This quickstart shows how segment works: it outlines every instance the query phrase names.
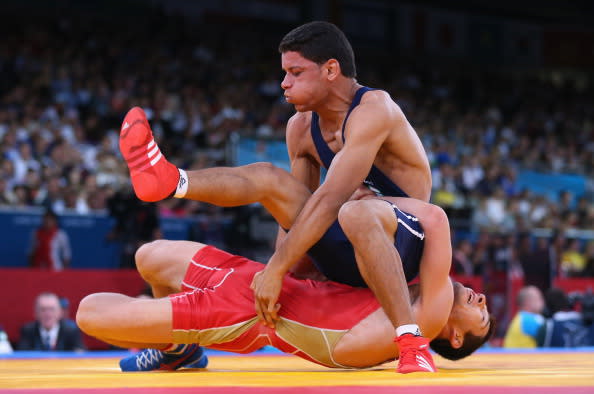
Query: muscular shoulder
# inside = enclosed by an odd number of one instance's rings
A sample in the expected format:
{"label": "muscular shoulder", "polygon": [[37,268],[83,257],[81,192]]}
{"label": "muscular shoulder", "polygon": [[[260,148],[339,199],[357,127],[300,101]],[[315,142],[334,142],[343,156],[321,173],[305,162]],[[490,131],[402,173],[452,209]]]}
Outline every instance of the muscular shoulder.
{"label": "muscular shoulder", "polygon": [[387,92],[382,90],[372,90],[363,95],[360,105],[361,109],[384,121],[392,122],[404,120],[404,115],[400,107],[398,106]]}
{"label": "muscular shoulder", "polygon": [[310,139],[309,137],[311,121],[311,112],[297,112],[288,120],[286,130],[286,141],[290,153],[296,153],[299,151],[306,151],[305,146]]}
{"label": "muscular shoulder", "polygon": [[286,132],[287,132],[287,139],[292,138],[298,138],[302,137],[308,133],[310,128],[311,120],[311,112],[297,112],[288,120]]}
{"label": "muscular shoulder", "polygon": [[364,94],[360,104],[352,111],[351,119],[347,125],[347,133],[354,129],[355,132],[363,133],[367,136],[372,135],[384,136],[381,138],[387,138],[392,133],[402,130],[406,124],[406,119],[400,108],[392,99],[388,93],[381,90],[373,90]]}

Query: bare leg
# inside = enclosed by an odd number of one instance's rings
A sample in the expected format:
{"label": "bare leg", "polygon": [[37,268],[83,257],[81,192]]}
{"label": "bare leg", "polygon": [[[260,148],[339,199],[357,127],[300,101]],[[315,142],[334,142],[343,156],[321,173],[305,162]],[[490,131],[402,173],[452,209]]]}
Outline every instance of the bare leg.
{"label": "bare leg", "polygon": [[85,297],[80,303],[76,318],[78,326],[86,333],[113,345],[126,348],[147,348],[139,353],[119,360],[120,369],[125,372],[146,371],[161,369],[175,370],[181,367],[204,368],[209,361],[198,344],[178,344],[174,345],[172,323],[172,307],[171,302],[168,298],[154,299],[139,299],[113,293],[97,293]]}
{"label": "bare leg", "polygon": [[395,215],[390,205],[383,201],[371,200],[348,201],[340,209],[338,218],[341,226],[354,247],[357,264],[363,278],[380,303],[383,309],[395,328],[407,324],[414,324],[413,316],[408,288],[400,257],[394,245],[394,236],[397,226]]}
{"label": "bare leg", "polygon": [[89,295],[82,300],[78,309],[76,319],[78,326],[86,333],[94,337],[111,339],[114,343],[133,342],[155,344],[168,344],[173,342],[172,329],[172,310],[170,301],[166,298],[156,299],[140,299],[114,293],[99,293]]}
{"label": "bare leg", "polygon": [[98,337],[96,338],[100,340],[111,345],[125,349],[148,349],[146,348],[162,350],[170,346],[170,344],[144,343],[129,341],[122,341],[110,339],[108,338]]}
{"label": "bare leg", "polygon": [[245,205],[260,202],[282,227],[287,228],[291,226],[311,194],[309,190],[289,173],[269,163],[255,163],[240,167],[217,167],[187,172],[188,176],[188,190],[184,198],[199,201],[205,202],[224,207]]}
{"label": "bare leg", "polygon": [[143,278],[148,282],[152,289],[155,298],[160,298],[181,291],[181,285],[189,264],[193,256],[206,245],[196,242],[182,241],[156,240],[141,246],[137,251],[135,257],[137,269]]}
{"label": "bare leg", "polygon": [[[307,188],[287,172],[268,163],[257,163],[241,167],[218,167],[188,172],[188,190],[185,198],[209,203],[221,206],[236,206],[260,202],[283,228],[290,228],[301,209],[311,194]],[[205,245],[184,241],[154,241],[140,247],[135,256],[137,268],[142,276],[151,285],[155,298],[178,292],[189,262],[198,249]]]}

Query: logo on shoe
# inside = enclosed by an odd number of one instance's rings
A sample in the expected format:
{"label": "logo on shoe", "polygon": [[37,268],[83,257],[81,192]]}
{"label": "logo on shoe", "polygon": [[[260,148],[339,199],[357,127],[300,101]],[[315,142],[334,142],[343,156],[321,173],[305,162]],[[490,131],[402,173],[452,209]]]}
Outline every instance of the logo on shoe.
{"label": "logo on shoe", "polygon": [[131,129],[131,126],[135,125],[137,123],[142,123],[142,121],[141,120],[137,120],[130,124],[126,121],[125,122],[121,129],[121,135],[120,135],[122,139],[126,138]]}
{"label": "logo on shoe", "polygon": [[434,368],[431,365],[427,359],[421,355],[417,354],[416,357],[419,367],[425,369],[430,372],[435,372]]}

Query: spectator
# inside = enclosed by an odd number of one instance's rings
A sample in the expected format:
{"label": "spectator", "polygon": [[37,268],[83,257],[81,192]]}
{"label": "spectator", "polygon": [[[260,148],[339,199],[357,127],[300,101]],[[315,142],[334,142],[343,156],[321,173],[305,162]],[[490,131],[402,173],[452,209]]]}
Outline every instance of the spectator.
{"label": "spectator", "polygon": [[517,304],[519,311],[512,320],[505,336],[503,346],[507,348],[533,348],[537,347],[537,336],[540,329],[544,322],[544,318],[541,314],[545,305],[541,291],[536,286],[528,286],[521,289],[517,297]]}
{"label": "spectator", "polygon": [[69,266],[71,259],[71,253],[69,237],[63,230],[59,228],[58,219],[55,213],[49,210],[43,216],[41,225],[33,234],[29,254],[30,266],[34,268],[40,268],[55,271],[60,271]]}
{"label": "spectator", "polygon": [[474,266],[472,260],[471,261],[472,245],[469,240],[461,240],[453,251],[452,258],[453,258],[452,265],[452,272],[459,275],[463,275],[470,276],[474,275]]}
{"label": "spectator", "polygon": [[134,255],[139,246],[145,243],[156,239],[161,238],[160,225],[159,217],[157,213],[157,205],[140,201],[130,190],[120,190],[111,197],[108,202],[108,207],[110,215],[115,219],[115,226],[107,237],[111,241],[115,241],[121,243],[120,268],[135,268],[135,263]]}
{"label": "spectator", "polygon": [[[538,334],[538,345],[542,347],[561,347],[566,348],[571,347],[590,346],[594,346],[594,326],[591,322],[586,322],[581,313],[572,309],[568,297],[561,289],[552,288],[546,293],[547,307],[550,316],[542,326]],[[590,298],[585,304],[592,306],[594,301]],[[592,294],[586,296],[592,297]]]}
{"label": "spectator", "polygon": [[586,245],[586,249],[584,254],[586,261],[586,265],[582,273],[582,276],[587,277],[594,277],[594,241],[591,241]]}
{"label": "spectator", "polygon": [[75,322],[70,316],[70,302],[68,298],[66,297],[60,297],[59,299],[62,315],[62,321],[67,325],[77,327]]}
{"label": "spectator", "polygon": [[58,296],[53,293],[44,292],[38,295],[35,302],[34,312],[36,320],[26,324],[21,329],[21,334],[17,349],[20,350],[64,351],[78,351],[86,349],[84,348],[80,331],[78,327],[67,324],[62,320],[62,310]]}
{"label": "spectator", "polygon": [[524,283],[527,285],[533,285],[537,287],[543,292],[550,288],[551,281],[553,256],[552,257],[551,248],[547,239],[542,237],[535,239],[535,247],[532,247],[530,237],[524,237],[521,242],[522,246],[519,253],[519,257],[524,275]]}
{"label": "spectator", "polygon": [[563,253],[561,257],[561,273],[563,276],[570,277],[580,276],[582,272],[586,266],[586,260],[585,255],[581,253],[580,248],[580,239],[569,239],[568,242],[568,247]]}

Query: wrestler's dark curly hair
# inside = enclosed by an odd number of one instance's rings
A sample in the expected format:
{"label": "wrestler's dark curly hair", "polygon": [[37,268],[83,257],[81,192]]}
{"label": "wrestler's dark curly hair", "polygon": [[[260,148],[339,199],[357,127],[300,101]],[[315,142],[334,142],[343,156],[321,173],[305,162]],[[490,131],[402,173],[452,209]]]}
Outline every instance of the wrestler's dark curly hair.
{"label": "wrestler's dark curly hair", "polygon": [[463,342],[462,346],[457,349],[453,347],[448,339],[440,338],[432,340],[430,344],[431,349],[444,358],[451,360],[459,360],[468,356],[471,354],[484,344],[493,335],[496,324],[495,319],[492,315],[489,319],[489,328],[487,333],[483,337],[474,335],[468,331],[464,336]]}
{"label": "wrestler's dark curly hair", "polygon": [[322,21],[315,21],[300,26],[287,33],[279,45],[279,52],[284,53],[290,51],[298,52],[303,57],[320,65],[331,59],[336,59],[340,66],[341,73],[348,78],[356,78],[355,56],[351,45],[345,35],[338,27],[331,23]]}

